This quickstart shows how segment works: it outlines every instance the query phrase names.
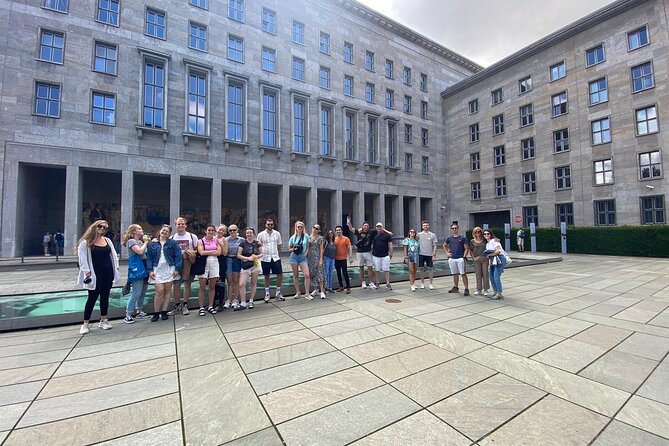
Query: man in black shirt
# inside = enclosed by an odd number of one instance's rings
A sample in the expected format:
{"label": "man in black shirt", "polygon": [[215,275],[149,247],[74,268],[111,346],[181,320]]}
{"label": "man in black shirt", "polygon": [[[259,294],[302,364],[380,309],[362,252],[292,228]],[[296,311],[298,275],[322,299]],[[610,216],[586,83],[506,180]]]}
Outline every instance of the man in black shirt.
{"label": "man in black shirt", "polygon": [[[390,233],[384,229],[383,224],[380,222],[376,224],[376,231],[373,238],[372,245],[372,256],[376,278],[376,282],[380,284],[379,272],[383,271],[385,274],[386,289],[391,290],[392,288],[389,279],[389,272],[393,251],[392,233]],[[376,288],[372,283],[372,288]]]}

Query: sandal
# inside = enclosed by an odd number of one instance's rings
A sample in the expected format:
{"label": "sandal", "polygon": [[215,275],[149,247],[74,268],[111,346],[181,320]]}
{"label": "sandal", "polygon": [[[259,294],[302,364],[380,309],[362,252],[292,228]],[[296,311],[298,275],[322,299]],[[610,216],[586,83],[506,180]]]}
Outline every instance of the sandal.
{"label": "sandal", "polygon": [[211,314],[213,315],[217,313],[216,309],[210,306],[210,307],[207,308],[207,311]]}
{"label": "sandal", "polygon": [[198,314],[200,316],[205,316],[206,314],[206,313],[204,308],[200,308]]}
{"label": "sandal", "polygon": [[250,300],[248,303],[248,307],[249,309],[253,309],[254,308],[254,304],[253,300]]}

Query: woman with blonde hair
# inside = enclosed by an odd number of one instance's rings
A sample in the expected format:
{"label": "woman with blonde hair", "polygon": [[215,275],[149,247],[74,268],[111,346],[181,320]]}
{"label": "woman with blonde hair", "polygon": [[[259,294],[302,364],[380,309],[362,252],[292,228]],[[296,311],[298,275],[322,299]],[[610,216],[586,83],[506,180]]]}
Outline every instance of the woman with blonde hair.
{"label": "woman with blonde hair", "polygon": [[[259,260],[262,256],[262,246],[255,238],[255,232],[254,228],[248,227],[245,231],[245,239],[239,244],[237,256],[241,263],[242,269],[240,273],[239,289],[240,295],[240,306],[235,308],[235,311],[254,308],[254,299],[256,292],[259,275],[261,269]],[[248,307],[246,301],[246,284],[250,276],[251,284]]]}
{"label": "woman with blonde hair", "polygon": [[[216,284],[220,276],[218,257],[221,253],[222,248],[216,236],[216,228],[213,224],[206,227],[206,235],[198,241],[198,245],[197,249],[200,256],[206,256],[206,261],[204,273],[198,276],[199,286],[198,296],[199,306],[198,316],[205,316],[207,311],[212,315],[218,313],[214,307],[215,291]],[[205,290],[208,284],[208,305],[205,310],[204,302],[205,300]]]}
{"label": "woman with blonde hair", "polygon": [[113,283],[119,281],[119,265],[118,256],[111,240],[104,235],[110,227],[106,220],[97,220],[88,227],[77,244],[74,252],[78,256],[79,272],[76,283],[89,291],[85,306],[83,323],[80,329],[80,334],[87,334],[90,330],[90,319],[96,302],[100,297],[100,309],[101,319],[98,326],[105,331],[112,328],[107,316],[109,303],[109,296]]}
{"label": "woman with blonde hair", "polygon": [[154,312],[150,321],[155,322],[160,318],[164,321],[168,319],[167,309],[170,302],[170,295],[169,291],[172,287],[174,281],[179,279],[181,271],[183,267],[183,260],[181,248],[175,240],[169,238],[173,228],[165,223],[160,230],[158,240],[150,243],[146,251],[147,263],[147,269],[149,272],[149,282],[155,285],[154,307]]}
{"label": "woman with blonde hair", "polygon": [[223,308],[227,309],[231,307],[235,308],[239,306],[239,281],[241,269],[241,262],[237,257],[238,248],[243,239],[244,238],[238,236],[238,227],[232,224],[227,227],[229,235],[226,239],[228,245],[227,260],[227,267],[226,276],[228,285],[227,296]]}
{"label": "woman with blonde hair", "polygon": [[404,248],[404,263],[407,265],[409,273],[410,288],[414,293],[416,291],[415,280],[417,267],[419,259],[420,243],[416,236],[417,234],[415,229],[410,228],[407,237],[403,240],[402,244]]}
{"label": "woman with blonde hair", "polygon": [[490,285],[489,276],[489,258],[483,254],[486,249],[487,242],[483,236],[483,230],[479,227],[475,227],[472,231],[473,237],[470,242],[470,252],[472,256],[476,279],[476,291],[473,295],[482,295],[488,298]]}
{"label": "woman with blonde hair", "polygon": [[304,286],[307,299],[311,299],[309,292],[309,286],[310,278],[308,266],[307,253],[309,245],[309,237],[305,232],[304,222],[300,221],[296,221],[294,227],[294,233],[289,240],[290,262],[293,274],[293,280],[295,288],[295,299],[300,298],[301,294],[299,282],[299,276],[298,267],[302,271],[304,279]]}
{"label": "woman with blonde hair", "polygon": [[124,323],[130,324],[134,323],[133,312],[134,310],[134,317],[142,318],[146,316],[142,308],[145,295],[148,285],[148,273],[145,260],[146,258],[145,253],[151,239],[144,232],[142,227],[137,224],[131,224],[124,233],[122,239],[122,245],[127,247],[128,251],[128,278],[131,288],[131,293],[126,306],[126,316],[124,319]]}

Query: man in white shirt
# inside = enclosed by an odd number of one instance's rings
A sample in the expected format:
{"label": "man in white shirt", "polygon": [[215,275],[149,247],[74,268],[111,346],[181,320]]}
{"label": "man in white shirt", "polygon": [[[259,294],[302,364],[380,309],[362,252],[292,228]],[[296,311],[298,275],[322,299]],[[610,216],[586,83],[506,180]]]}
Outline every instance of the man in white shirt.
{"label": "man in white shirt", "polygon": [[426,221],[421,221],[422,231],[417,234],[417,238],[420,244],[418,269],[420,273],[420,277],[421,283],[420,288],[425,289],[424,278],[424,270],[427,266],[429,275],[429,288],[430,290],[434,289],[433,284],[433,263],[436,257],[437,247],[437,236],[429,230],[431,225]]}
{"label": "man in white shirt", "polygon": [[[173,292],[175,305],[171,313],[176,315],[180,310],[184,316],[189,314],[188,303],[190,297],[193,278],[190,273],[190,269],[191,263],[186,251],[195,252],[197,249],[197,237],[193,234],[186,231],[187,223],[185,217],[178,217],[175,222],[177,233],[170,237],[179,244],[182,251],[182,255],[184,262],[184,266],[179,280],[175,280],[173,284]],[[183,304],[181,296],[181,285],[183,283],[184,287]]]}
{"label": "man in white shirt", "polygon": [[282,267],[280,257],[280,252],[282,245],[282,239],[280,233],[274,229],[276,223],[270,218],[265,221],[266,229],[258,234],[257,239],[262,245],[262,251],[263,255],[261,259],[261,264],[264,276],[265,290],[265,295],[264,300],[267,304],[270,300],[270,274],[277,274],[275,298],[279,300],[284,300],[281,292],[282,278]]}

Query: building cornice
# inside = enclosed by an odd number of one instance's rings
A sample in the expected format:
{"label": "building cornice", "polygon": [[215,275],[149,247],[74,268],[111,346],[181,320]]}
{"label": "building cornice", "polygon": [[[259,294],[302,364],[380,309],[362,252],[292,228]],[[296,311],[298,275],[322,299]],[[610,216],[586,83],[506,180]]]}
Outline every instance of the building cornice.
{"label": "building cornice", "polygon": [[649,0],[618,0],[562,28],[501,60],[481,71],[448,88],[441,93],[442,98],[447,98],[462,91],[475,84],[519,63],[532,56],[572,37],[577,34],[589,29],[598,24],[648,1]]}

